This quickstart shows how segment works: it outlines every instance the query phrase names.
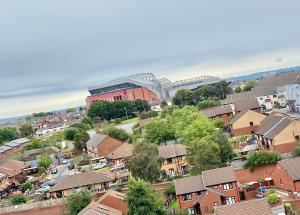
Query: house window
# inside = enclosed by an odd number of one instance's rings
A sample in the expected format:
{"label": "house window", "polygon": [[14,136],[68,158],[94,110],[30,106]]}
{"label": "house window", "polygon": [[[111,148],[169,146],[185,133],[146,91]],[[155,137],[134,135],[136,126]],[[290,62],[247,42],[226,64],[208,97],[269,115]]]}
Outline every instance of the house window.
{"label": "house window", "polygon": [[187,210],[189,215],[190,213],[191,215],[195,214],[194,208],[188,208]]}
{"label": "house window", "polygon": [[253,122],[250,122],[250,126],[253,126]]}
{"label": "house window", "polygon": [[192,195],[190,194],[184,194],[182,197],[183,202],[184,201],[191,200],[192,199]]}
{"label": "house window", "polygon": [[295,138],[296,141],[299,141],[300,139],[299,135],[296,135]]}
{"label": "house window", "polygon": [[182,160],[183,159],[181,155],[180,157],[179,155],[178,160]]}
{"label": "house window", "polygon": [[172,158],[168,158],[167,160],[167,164],[171,164],[172,162]]}
{"label": "house window", "polygon": [[214,189],[218,189],[218,186],[214,186]]}
{"label": "house window", "polygon": [[226,200],[226,204],[228,205],[236,203],[235,202],[235,198],[233,197],[227,197]]}
{"label": "house window", "polygon": [[227,116],[230,116],[230,113],[227,113]]}
{"label": "house window", "polygon": [[228,184],[224,184],[223,187],[224,190],[228,190],[233,188],[233,187],[232,183],[226,183]]}

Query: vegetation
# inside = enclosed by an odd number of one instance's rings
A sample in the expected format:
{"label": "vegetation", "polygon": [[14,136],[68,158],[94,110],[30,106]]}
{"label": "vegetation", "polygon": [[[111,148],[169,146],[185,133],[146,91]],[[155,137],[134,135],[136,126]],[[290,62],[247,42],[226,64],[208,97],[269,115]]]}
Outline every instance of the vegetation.
{"label": "vegetation", "polygon": [[190,105],[195,105],[196,101],[194,100],[194,96],[192,90],[185,89],[182,89],[178,90],[173,98],[173,104],[181,106]]}
{"label": "vegetation", "polygon": [[147,101],[137,100],[135,101],[115,101],[111,102],[105,101],[99,101],[94,103],[89,107],[88,112],[88,116],[93,120],[99,119],[102,120],[110,120],[118,118],[128,117],[132,117],[137,116],[138,113],[145,111],[149,111],[150,107]]}
{"label": "vegetation", "polygon": [[23,183],[21,186],[21,190],[23,193],[27,191],[28,190],[32,190],[33,187],[31,183],[25,182],[27,183]]}
{"label": "vegetation", "polygon": [[0,144],[4,142],[8,142],[13,140],[19,138],[19,134],[17,128],[15,127],[11,127],[10,126],[6,127],[0,128]]}
{"label": "vegetation", "polygon": [[49,141],[35,138],[33,138],[29,144],[25,146],[25,149],[28,150],[36,149],[40,148],[49,147],[50,145]]}
{"label": "vegetation", "polygon": [[91,128],[90,124],[86,124],[86,123],[81,122],[79,123],[75,123],[70,126],[70,128],[76,128],[81,131],[86,131],[90,129],[91,129]]}
{"label": "vegetation", "polygon": [[111,137],[121,141],[123,142],[127,140],[128,140],[129,136],[129,134],[123,129],[118,128],[111,126],[109,126],[105,128],[104,127],[103,131],[105,134]]}
{"label": "vegetation", "polygon": [[246,92],[251,90],[254,86],[256,82],[255,80],[250,80],[249,82],[248,80],[243,88],[243,91]]}
{"label": "vegetation", "polygon": [[176,194],[174,182],[170,182],[167,186],[166,191],[165,189],[165,194],[166,196],[176,198]]}
{"label": "vegetation", "polygon": [[81,131],[77,133],[76,132],[74,139],[74,147],[78,150],[84,150],[82,149],[86,148],[86,143],[90,138],[89,134],[85,131]]}
{"label": "vegetation", "polygon": [[293,152],[292,156],[295,157],[300,157],[300,145],[298,142],[298,144]]}
{"label": "vegetation", "polygon": [[220,105],[222,103],[218,100],[203,100],[199,102],[198,103],[197,105],[199,110],[212,107]]}
{"label": "vegetation", "polygon": [[75,139],[75,135],[79,132],[79,129],[74,127],[69,127],[71,128],[66,129],[64,132],[65,139],[68,140],[73,141]]}
{"label": "vegetation", "polygon": [[33,135],[34,134],[34,130],[32,125],[28,123],[26,123],[22,124],[19,128],[19,132],[21,137],[28,137]]}
{"label": "vegetation", "polygon": [[128,205],[128,215],[138,215],[142,214],[153,215],[165,215],[167,214],[167,210],[164,206],[164,202],[162,198],[158,194],[142,181],[129,180],[129,191],[125,199],[127,201]]}
{"label": "vegetation", "polygon": [[146,126],[146,132],[145,137],[148,142],[159,144],[165,142],[165,141],[175,139],[175,133],[171,126],[170,127],[170,123],[167,119],[163,119],[155,118],[156,119],[152,119]]}
{"label": "vegetation", "polygon": [[42,171],[44,171],[48,169],[48,168],[52,163],[50,156],[47,154],[42,154],[39,159],[38,162],[39,169],[40,167]]}
{"label": "vegetation", "polygon": [[242,88],[239,86],[237,87],[236,87],[234,91],[235,93],[239,93],[242,92]]}
{"label": "vegetation", "polygon": [[279,154],[274,152],[264,151],[259,151],[257,152],[251,153],[247,159],[246,163],[245,163],[244,167],[249,169],[252,171],[256,168],[262,166],[273,164],[276,164],[279,160],[280,162],[281,158]]}
{"label": "vegetation", "polygon": [[278,202],[279,200],[279,198],[277,194],[276,193],[272,193],[268,195],[267,198],[269,204],[273,204]]}
{"label": "vegetation", "polygon": [[71,194],[71,195],[67,197],[67,205],[69,212],[70,215],[76,215],[92,201],[92,195],[90,191],[86,189],[82,189],[78,192],[75,192]]}
{"label": "vegetation", "polygon": [[161,174],[160,170],[163,159],[159,156],[158,147],[157,145],[149,143],[142,141],[143,142],[136,143],[134,147],[133,154],[134,155],[130,157],[125,160],[126,169],[127,168],[128,168],[134,178],[139,179],[141,179],[148,182],[158,182]]}
{"label": "vegetation", "polygon": [[158,112],[154,111],[150,111],[148,112],[143,112],[139,115],[139,119],[143,119],[157,117],[159,115]]}
{"label": "vegetation", "polygon": [[11,198],[10,200],[11,204],[16,205],[18,205],[26,203],[28,201],[27,197],[22,194],[18,195],[16,195]]}

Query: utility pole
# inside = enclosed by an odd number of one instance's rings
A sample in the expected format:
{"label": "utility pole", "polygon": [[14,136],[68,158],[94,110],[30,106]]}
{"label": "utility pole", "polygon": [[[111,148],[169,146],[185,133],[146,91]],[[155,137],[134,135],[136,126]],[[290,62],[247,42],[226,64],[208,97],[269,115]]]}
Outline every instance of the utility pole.
{"label": "utility pole", "polygon": [[128,120],[128,115],[126,107],[124,106],[125,111],[127,120]]}

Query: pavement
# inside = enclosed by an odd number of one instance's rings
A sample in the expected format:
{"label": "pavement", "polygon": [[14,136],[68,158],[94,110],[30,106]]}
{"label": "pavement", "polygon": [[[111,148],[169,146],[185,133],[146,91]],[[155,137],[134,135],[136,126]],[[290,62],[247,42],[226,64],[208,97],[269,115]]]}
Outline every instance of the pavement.
{"label": "pavement", "polygon": [[75,173],[75,169],[69,170],[68,168],[68,164],[61,164],[63,165],[59,165],[56,167],[58,171],[56,174],[52,174],[50,173],[48,177],[50,179],[54,179],[52,180],[58,181],[63,178],[64,178],[69,175],[74,175]]}

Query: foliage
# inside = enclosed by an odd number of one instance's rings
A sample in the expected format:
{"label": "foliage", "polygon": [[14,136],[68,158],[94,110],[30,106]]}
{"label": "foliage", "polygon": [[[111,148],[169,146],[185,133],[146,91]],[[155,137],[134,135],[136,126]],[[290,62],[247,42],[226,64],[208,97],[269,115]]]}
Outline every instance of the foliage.
{"label": "foliage", "polygon": [[279,200],[279,198],[277,194],[276,193],[272,193],[268,195],[267,198],[269,204],[273,204],[278,202]]}
{"label": "foliage", "polygon": [[221,161],[220,154],[220,150],[217,143],[214,142],[208,138],[198,138],[193,140],[189,146],[188,150],[187,159],[189,163],[191,166],[191,170],[192,174],[196,175],[197,174],[201,174],[204,170],[216,168],[220,162]]}
{"label": "foliage", "polygon": [[111,137],[121,141],[123,142],[127,140],[128,140],[129,136],[129,134],[123,129],[118,128],[111,126],[107,127],[103,129],[104,134],[105,134]]}
{"label": "foliage", "polygon": [[235,154],[232,145],[228,140],[228,139],[225,134],[221,131],[217,131],[215,132],[209,136],[208,135],[208,139],[215,143],[217,143],[219,147],[220,151],[220,158],[222,163],[225,163],[231,161],[235,156]]}
{"label": "foliage", "polygon": [[219,100],[201,100],[203,101],[199,101],[197,105],[200,110],[203,109],[211,107],[217,106],[221,104]]}
{"label": "foliage", "polygon": [[245,163],[244,167],[249,169],[252,171],[256,168],[262,166],[273,164],[276,164],[279,160],[280,162],[281,158],[279,154],[274,152],[264,151],[259,151],[257,152],[251,153],[247,159],[246,163]]}
{"label": "foliage", "polygon": [[139,115],[139,119],[143,119],[157,117],[159,115],[158,112],[154,111],[150,111],[148,112],[143,112]]}
{"label": "foliage", "polygon": [[198,101],[206,100],[211,99],[215,97],[214,88],[214,87],[210,85],[206,85],[204,86],[203,86],[199,88],[195,91],[195,97],[197,100]]}
{"label": "foliage", "polygon": [[162,109],[168,106],[168,103],[164,100],[163,100],[160,105],[161,109]]}
{"label": "foliage", "polygon": [[135,144],[133,152],[133,156],[129,157],[125,161],[126,168],[128,168],[134,178],[139,179],[141,179],[148,182],[158,182],[161,174],[160,170],[163,159],[159,156],[158,147],[157,145],[148,143],[144,141],[142,141]]}
{"label": "foliage", "polygon": [[81,122],[79,123],[75,123],[70,126],[70,128],[76,128],[82,131],[86,131],[92,128],[91,127],[89,124],[88,124]]}
{"label": "foliage", "polygon": [[251,90],[254,86],[256,82],[254,80],[250,80],[249,82],[248,80],[243,88],[243,91],[246,92]]}
{"label": "foliage", "polygon": [[70,108],[69,107],[66,111],[67,113],[76,112],[76,108],[74,107]]}
{"label": "foliage", "polygon": [[224,120],[220,118],[216,118],[213,122],[214,122],[215,127],[223,130],[225,129],[225,124]]}
{"label": "foliage", "polygon": [[85,131],[81,131],[77,133],[76,132],[74,139],[74,147],[78,150],[84,150],[82,149],[86,148],[86,143],[90,138],[89,134]]}
{"label": "foliage", "polygon": [[194,99],[193,93],[192,90],[186,89],[182,89],[178,90],[173,98],[173,104],[181,106],[187,105],[191,105],[195,104]]}
{"label": "foliage", "polygon": [[215,85],[214,89],[215,97],[221,100],[222,100],[226,98],[226,95],[231,94],[233,93],[232,88],[228,85],[230,85],[230,83],[223,80],[219,82]]}
{"label": "foliage", "polygon": [[292,156],[295,157],[300,157],[300,144],[298,143],[294,151],[293,152]]}
{"label": "foliage", "polygon": [[165,141],[175,139],[175,133],[167,119],[163,119],[155,118],[156,119],[152,119],[146,126],[146,132],[145,137],[149,142],[159,144],[165,142]]}
{"label": "foliage", "polygon": [[93,123],[91,118],[89,117],[84,117],[81,121],[81,123],[87,124],[88,125],[92,128],[93,127]]}
{"label": "foliage", "polygon": [[267,193],[267,197],[269,194],[276,193],[276,189],[274,188],[270,188]]}
{"label": "foliage", "polygon": [[286,202],[285,204],[284,202],[284,206],[287,211],[291,212],[293,209],[293,207],[291,203],[290,202]]}
{"label": "foliage", "polygon": [[12,127],[8,126],[6,127],[0,128],[0,143],[12,141],[13,140],[19,138],[19,134],[17,129],[16,127]]}
{"label": "foliage", "polygon": [[72,162],[77,166],[81,166],[90,164],[90,160],[91,158],[90,156],[86,154],[82,154],[81,156],[76,157],[72,159]]}
{"label": "foliage", "polygon": [[147,185],[142,181],[129,180],[129,191],[125,198],[125,202],[126,200],[128,204],[128,215],[138,215],[142,214],[153,215],[166,215],[167,211],[164,205],[163,199],[153,190]]}
{"label": "foliage", "polygon": [[10,201],[13,205],[18,205],[26,203],[28,201],[27,197],[22,194],[18,195],[16,195],[11,198]]}
{"label": "foliage", "polygon": [[38,165],[42,170],[46,170],[52,163],[50,156],[47,154],[42,154],[39,159],[38,161]]}
{"label": "foliage", "polygon": [[161,114],[161,118],[166,118],[167,116],[171,116],[174,110],[178,109],[178,106],[174,105],[170,106],[168,106],[163,109]]}
{"label": "foliage", "polygon": [[117,119],[115,118],[132,117],[137,116],[137,113],[139,113],[143,111],[149,111],[150,109],[149,103],[146,101],[138,100],[134,100],[136,101],[115,101],[111,102],[105,101],[99,101],[94,103],[89,107],[88,112],[88,116],[93,120],[97,119],[106,120]]}
{"label": "foliage", "polygon": [[19,128],[19,132],[21,137],[25,137],[32,136],[34,134],[34,130],[32,125],[28,123],[26,123],[22,124]]}
{"label": "foliage", "polygon": [[170,196],[172,196],[174,199],[176,196],[176,194],[174,182],[170,182],[167,186],[166,190],[165,191],[165,195],[169,197]]}
{"label": "foliage", "polygon": [[49,147],[50,145],[49,141],[35,138],[33,138],[28,145],[25,146],[25,149],[28,150],[36,149],[40,148]]}
{"label": "foliage", "polygon": [[234,91],[235,93],[239,93],[242,92],[242,88],[239,86],[237,87],[236,87]]}
{"label": "foliage", "polygon": [[32,190],[33,187],[31,183],[27,182],[25,184],[24,182],[21,186],[21,190],[23,193],[27,191],[28,190]]}
{"label": "foliage", "polygon": [[79,134],[79,129],[74,127],[69,127],[71,128],[67,128],[64,132],[65,139],[68,140],[73,141],[75,138],[75,136],[78,132]]}
{"label": "foliage", "polygon": [[188,211],[185,209],[178,209],[176,212],[177,215],[189,215]]}
{"label": "foliage", "polygon": [[82,189],[78,192],[75,192],[71,194],[71,195],[67,197],[67,205],[69,212],[70,215],[76,215],[92,201],[92,195],[90,191],[86,189]]}

